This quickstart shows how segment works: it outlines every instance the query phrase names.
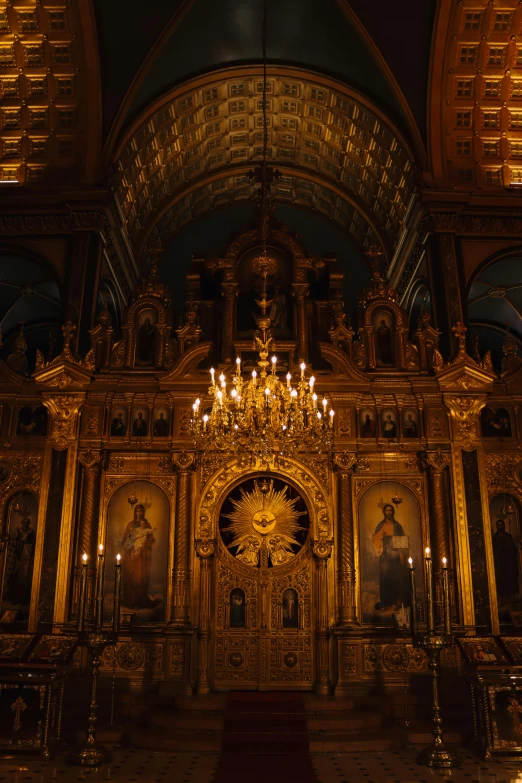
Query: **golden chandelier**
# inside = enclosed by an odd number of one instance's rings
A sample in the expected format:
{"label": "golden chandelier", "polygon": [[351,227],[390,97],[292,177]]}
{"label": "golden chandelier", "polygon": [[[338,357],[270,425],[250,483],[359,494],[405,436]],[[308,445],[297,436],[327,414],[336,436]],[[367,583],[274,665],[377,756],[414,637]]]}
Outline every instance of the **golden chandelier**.
{"label": "golden chandelier", "polygon": [[315,387],[315,377],[306,375],[307,368],[304,362],[300,364],[300,378],[293,384],[291,373],[286,374],[286,383],[277,376],[277,357],[273,354],[269,362],[268,357],[274,343],[270,330],[271,318],[266,314],[271,302],[266,299],[266,262],[263,266],[264,287],[261,299],[258,303],[262,314],[256,317],[257,328],[253,345],[259,352],[258,371],[254,369],[249,379],[242,375],[240,358],[236,358],[236,369],[229,384],[223,372],[216,380],[214,368],[210,369],[211,383],[208,392],[212,403],[207,407],[198,397],[193,405],[192,431],[196,449],[203,452],[210,451],[233,452],[248,456],[253,464],[258,459],[267,464],[277,458],[290,456],[299,451],[330,452],[333,446],[333,427],[334,411],[326,396],[319,400]]}

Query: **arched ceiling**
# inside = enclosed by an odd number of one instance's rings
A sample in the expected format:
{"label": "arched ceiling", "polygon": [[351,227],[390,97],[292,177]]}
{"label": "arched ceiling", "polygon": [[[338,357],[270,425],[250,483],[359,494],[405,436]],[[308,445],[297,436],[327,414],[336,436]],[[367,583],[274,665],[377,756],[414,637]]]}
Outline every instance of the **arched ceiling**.
{"label": "arched ceiling", "polygon": [[431,109],[432,159],[435,182],[440,185],[449,184],[465,190],[476,187],[483,191],[522,185],[522,6],[518,0],[504,0],[500,3],[489,0],[467,0],[460,2],[441,0],[438,31],[433,52]]}
{"label": "arched ceiling", "polygon": [[[418,131],[411,126],[425,129],[427,84],[431,32],[436,0],[402,0],[400,14],[393,4],[384,4],[379,0],[268,0],[268,60],[306,67],[332,75],[364,93],[414,136]],[[115,138],[128,116],[134,116],[163,92],[198,74],[221,66],[260,61],[263,0],[174,0],[168,4],[160,0],[148,0],[145,13],[141,0],[94,0],[96,11],[102,61],[104,130],[108,133],[116,118]]]}
{"label": "arched ceiling", "polygon": [[[356,238],[364,248],[379,243],[388,257],[404,235],[406,217],[415,191],[413,155],[396,129],[364,98],[331,79],[294,68],[271,66],[268,70],[269,159],[283,175],[274,186],[275,199],[299,204],[324,213]],[[138,255],[148,248],[166,247],[175,231],[198,214],[237,200],[254,198],[254,187],[246,173],[262,158],[262,68],[246,67],[211,74],[187,84],[163,97],[132,127],[117,151],[116,162],[118,171],[115,188],[124,216],[125,224]]]}
{"label": "arched ceiling", "polygon": [[[86,74],[89,69],[85,59],[85,44],[92,48],[92,22],[87,5],[75,0],[26,0],[0,4],[0,91],[1,105],[0,180],[32,185],[88,180],[92,178],[97,150],[95,133],[89,134],[90,123],[99,124],[96,107],[87,83]],[[99,86],[96,80],[96,66],[91,74],[91,88]]]}

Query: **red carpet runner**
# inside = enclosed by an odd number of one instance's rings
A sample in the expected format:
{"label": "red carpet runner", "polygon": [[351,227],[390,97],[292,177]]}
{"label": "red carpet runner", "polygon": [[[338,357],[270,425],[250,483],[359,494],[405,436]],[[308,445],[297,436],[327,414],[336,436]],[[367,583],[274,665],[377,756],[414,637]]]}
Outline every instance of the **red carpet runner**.
{"label": "red carpet runner", "polygon": [[293,693],[270,693],[247,692],[230,694],[227,699],[221,755],[214,783],[244,783],[245,779],[250,783],[287,783],[294,780],[304,783],[316,783],[316,777],[309,754],[309,744],[304,700],[302,695]]}

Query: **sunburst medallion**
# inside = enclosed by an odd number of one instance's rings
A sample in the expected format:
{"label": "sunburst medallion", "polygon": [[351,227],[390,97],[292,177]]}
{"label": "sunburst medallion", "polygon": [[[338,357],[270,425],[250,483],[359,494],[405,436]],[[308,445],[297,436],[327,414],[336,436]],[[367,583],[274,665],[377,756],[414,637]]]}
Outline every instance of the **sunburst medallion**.
{"label": "sunburst medallion", "polygon": [[228,549],[236,549],[235,557],[239,560],[254,567],[258,566],[263,550],[267,551],[267,557],[273,566],[281,565],[293,558],[303,542],[302,534],[306,529],[299,521],[299,517],[306,515],[306,511],[297,511],[296,506],[300,499],[287,497],[288,485],[279,490],[274,487],[274,481],[263,480],[254,482],[253,491],[246,491],[240,486],[240,499],[228,498],[234,507],[234,512],[222,515],[232,521],[221,529],[232,537],[232,543],[228,544]]}

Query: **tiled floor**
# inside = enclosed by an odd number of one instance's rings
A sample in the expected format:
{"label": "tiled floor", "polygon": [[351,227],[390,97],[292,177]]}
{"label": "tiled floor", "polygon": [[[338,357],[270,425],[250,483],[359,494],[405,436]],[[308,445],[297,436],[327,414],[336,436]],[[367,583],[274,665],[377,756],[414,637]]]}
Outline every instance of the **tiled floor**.
{"label": "tiled floor", "polygon": [[[212,783],[218,760],[218,754],[188,753],[148,753],[136,750],[118,749],[113,752],[113,762],[99,769],[86,769],[70,766],[61,758],[53,761],[0,759],[0,783],[49,783],[53,781],[59,783],[115,781],[119,783],[206,783]],[[446,780],[455,783],[522,783],[522,762],[484,762],[465,750],[461,751],[465,762],[461,769],[449,771],[430,770],[415,763],[417,751],[412,749],[375,754],[369,753],[329,755],[313,755],[313,761],[319,783],[441,783]],[[248,783],[249,771],[245,769],[244,780]]]}

